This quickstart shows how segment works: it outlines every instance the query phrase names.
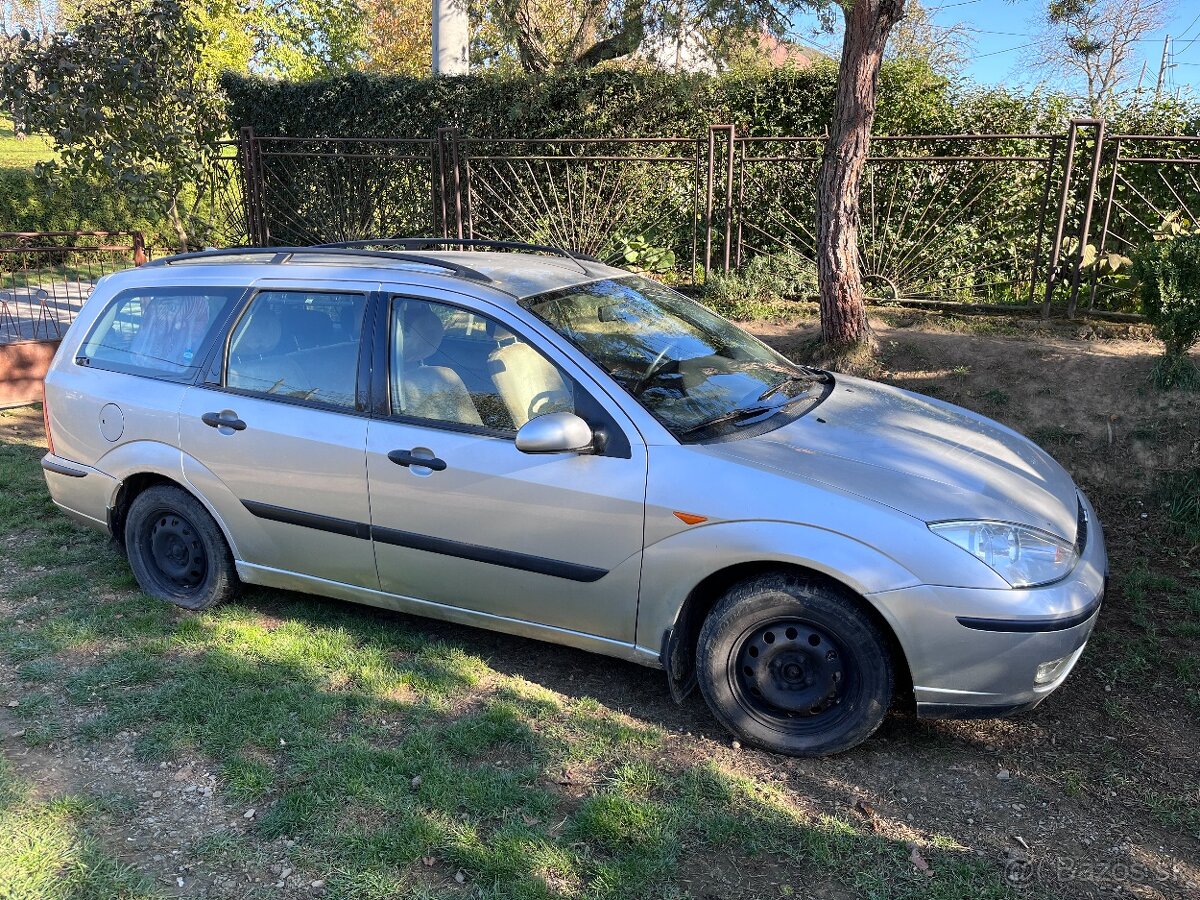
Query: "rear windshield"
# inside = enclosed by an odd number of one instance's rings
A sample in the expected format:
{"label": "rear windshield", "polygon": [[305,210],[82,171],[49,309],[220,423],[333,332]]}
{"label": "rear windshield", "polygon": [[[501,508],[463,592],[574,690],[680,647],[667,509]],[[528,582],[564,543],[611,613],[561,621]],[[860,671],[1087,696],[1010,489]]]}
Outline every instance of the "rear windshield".
{"label": "rear windshield", "polygon": [[127,290],[116,295],[100,316],[78,354],[78,361],[94,367],[177,380],[189,380],[198,367],[217,326],[224,321],[233,304],[245,293],[245,289],[232,287],[154,287]]}

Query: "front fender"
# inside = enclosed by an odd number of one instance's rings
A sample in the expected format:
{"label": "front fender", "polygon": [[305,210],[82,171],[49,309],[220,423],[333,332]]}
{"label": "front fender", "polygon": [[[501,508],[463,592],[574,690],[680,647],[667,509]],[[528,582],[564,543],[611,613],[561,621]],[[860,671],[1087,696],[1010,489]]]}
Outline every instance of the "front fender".
{"label": "front fender", "polygon": [[[696,586],[709,577],[732,567],[745,564],[777,563],[807,568],[827,575],[862,596],[919,584],[920,580],[896,560],[852,537],[814,526],[767,520],[746,520],[693,527],[665,538],[645,548],[637,625],[637,644],[644,652],[663,653],[665,634],[675,626],[683,605]],[[892,624],[884,607],[876,608]]]}

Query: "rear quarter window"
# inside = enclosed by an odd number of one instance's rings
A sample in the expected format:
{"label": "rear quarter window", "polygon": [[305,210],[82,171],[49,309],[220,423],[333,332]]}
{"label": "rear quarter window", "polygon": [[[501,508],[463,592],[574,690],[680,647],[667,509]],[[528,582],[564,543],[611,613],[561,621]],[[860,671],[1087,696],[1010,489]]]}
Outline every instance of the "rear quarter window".
{"label": "rear quarter window", "polygon": [[246,291],[240,287],[154,287],[124,290],[110,300],[78,352],[77,360],[92,367],[175,380],[190,380],[200,365],[219,325],[224,322],[231,308]]}

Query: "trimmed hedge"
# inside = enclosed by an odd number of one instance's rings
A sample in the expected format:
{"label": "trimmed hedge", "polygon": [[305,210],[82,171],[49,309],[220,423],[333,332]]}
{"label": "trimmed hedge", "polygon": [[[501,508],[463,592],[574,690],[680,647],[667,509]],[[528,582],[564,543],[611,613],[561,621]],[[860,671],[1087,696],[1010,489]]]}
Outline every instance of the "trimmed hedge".
{"label": "trimmed hedge", "polygon": [[40,231],[143,230],[150,245],[170,246],[170,238],[164,223],[153,223],[133,212],[123,198],[109,188],[87,183],[49,183],[28,169],[0,169],[0,231]]}
{"label": "trimmed hedge", "polygon": [[[336,78],[289,82],[227,74],[222,82],[229,99],[229,120],[234,129],[249,124],[261,135],[283,136],[430,137],[441,126],[456,126],[472,137],[645,136],[699,136],[711,124],[735,124],[741,131],[761,135],[821,135],[831,118],[836,89],[837,67],[827,62],[804,70],[785,68],[762,73],[727,73],[715,76],[612,69],[511,76],[486,73],[434,79],[352,73]],[[963,88],[909,60],[885,64],[881,77],[876,133],[1036,132],[1061,128],[1068,109],[1063,99],[1039,94],[1020,95],[999,89]]]}

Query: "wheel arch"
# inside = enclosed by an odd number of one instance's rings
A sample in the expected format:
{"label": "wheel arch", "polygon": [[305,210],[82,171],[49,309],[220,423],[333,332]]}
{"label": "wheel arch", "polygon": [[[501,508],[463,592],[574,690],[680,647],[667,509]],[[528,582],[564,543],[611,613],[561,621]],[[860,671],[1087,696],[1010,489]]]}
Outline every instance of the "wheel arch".
{"label": "wheel arch", "polygon": [[236,546],[225,523],[209,502],[181,478],[175,478],[158,471],[140,471],[126,476],[119,481],[108,511],[108,524],[112,539],[122,552],[126,552],[125,539],[125,523],[130,507],[136,498],[150,488],[157,485],[165,485],[178,488],[198,501],[212,517],[236,560],[237,558]]}
{"label": "wheel arch", "polygon": [[829,574],[799,563],[776,560],[755,560],[736,563],[710,573],[694,586],[684,600],[674,624],[664,635],[661,660],[667,674],[672,696],[681,702],[696,686],[695,660],[698,641],[703,623],[716,604],[736,585],[764,575],[778,573],[800,575],[810,580],[825,584],[844,596],[872,620],[887,642],[892,656],[895,682],[895,697],[907,706],[913,695],[911,670],[905,651],[893,626],[878,608],[853,587]]}

